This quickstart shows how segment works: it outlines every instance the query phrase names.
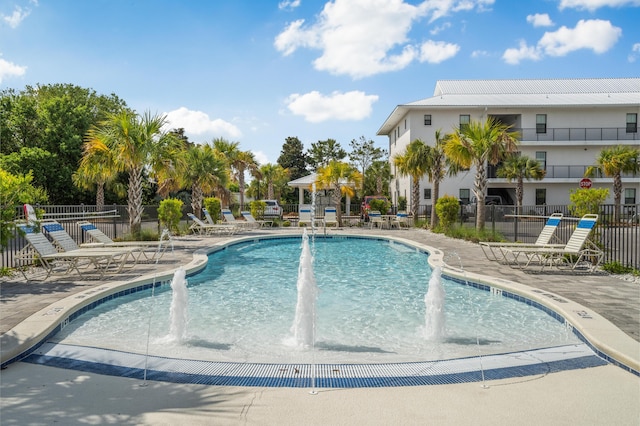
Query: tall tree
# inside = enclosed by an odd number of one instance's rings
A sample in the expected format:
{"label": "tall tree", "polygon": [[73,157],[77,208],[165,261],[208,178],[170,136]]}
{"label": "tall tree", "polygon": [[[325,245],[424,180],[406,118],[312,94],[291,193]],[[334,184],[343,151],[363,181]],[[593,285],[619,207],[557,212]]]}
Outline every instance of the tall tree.
{"label": "tall tree", "polygon": [[174,167],[181,154],[183,147],[182,141],[173,135],[163,132],[162,128],[166,123],[166,116],[152,115],[148,112],[141,116],[128,111],[124,111],[119,113],[111,115],[97,127],[93,127],[89,130],[86,140],[85,155],[99,155],[104,152],[108,152],[112,156],[116,170],[126,172],[129,178],[127,208],[131,233],[136,236],[140,234],[143,209],[143,179],[145,167],[150,169],[152,175],[167,167]]}
{"label": "tall tree", "polygon": [[404,176],[410,176],[412,181],[411,210],[415,218],[417,217],[419,206],[420,196],[420,180],[427,172],[429,164],[428,157],[429,147],[423,141],[416,139],[408,144],[406,150],[403,154],[399,154],[393,157],[393,162],[399,175]]}
{"label": "tall tree", "polygon": [[445,147],[445,153],[450,160],[459,167],[467,169],[473,166],[476,168],[473,191],[477,201],[476,224],[477,229],[485,229],[485,201],[487,186],[487,179],[486,170],[487,164],[496,165],[508,154],[516,151],[518,142],[518,133],[509,131],[510,127],[490,117],[483,122],[472,120],[469,124],[457,129],[450,136]]}
{"label": "tall tree", "polygon": [[594,176],[598,173],[613,178],[613,188],[615,209],[614,212],[614,221],[619,221],[621,210],[622,186],[622,174],[625,173],[635,174],[640,173],[640,149],[629,145],[617,145],[617,146],[601,150],[596,160],[596,165],[588,167],[584,176]]}
{"label": "tall tree", "polygon": [[285,185],[289,178],[288,171],[277,164],[273,164],[269,163],[260,167],[260,174],[267,187],[267,192],[266,199],[277,199],[276,195],[276,191],[280,191],[283,185]]}
{"label": "tall tree", "polygon": [[444,153],[444,148],[447,138],[442,136],[440,129],[435,132],[435,142],[433,146],[427,145],[426,156],[427,165],[426,172],[429,180],[432,184],[432,201],[431,228],[434,229],[438,222],[438,216],[435,212],[435,207],[439,198],[439,187],[446,174],[448,168],[450,176],[454,174],[457,168],[454,166],[448,167],[448,162]]}
{"label": "tall tree", "polygon": [[312,143],[311,147],[308,151],[308,160],[313,170],[318,170],[318,168],[326,165],[333,161],[342,161],[347,156],[347,152],[341,147],[340,143],[333,139],[326,139],[328,140]]}
{"label": "tall tree", "polygon": [[512,154],[498,167],[497,174],[498,177],[506,178],[508,182],[516,180],[516,205],[519,215],[522,205],[524,180],[542,180],[546,173],[538,161],[529,157],[516,154]]}
{"label": "tall tree", "polygon": [[[366,176],[367,171],[372,163],[388,155],[386,150],[374,146],[374,142],[371,140],[366,140],[365,136],[360,136],[359,140],[353,139],[350,144],[352,150],[349,154],[349,158],[354,165],[359,168],[362,176]],[[365,178],[362,181],[362,195],[365,196]]]}
{"label": "tall tree", "polygon": [[375,160],[368,168],[363,180],[364,180],[364,186],[363,184],[365,194],[384,195],[389,196],[389,185],[391,178],[391,170],[389,161],[385,160]]}
{"label": "tall tree", "polygon": [[281,153],[276,162],[285,169],[289,170],[291,181],[308,175],[307,164],[307,155],[304,151],[302,142],[296,137],[287,137],[282,147]]}
{"label": "tall tree", "polygon": [[[114,163],[111,151],[97,151],[88,153],[82,157],[79,167],[72,176],[73,184],[82,189],[91,190],[96,189],[96,207],[98,211],[102,211],[105,204],[105,187],[107,184],[115,181],[117,177],[117,168]],[[85,149],[89,146],[85,144]]]}
{"label": "tall tree", "polygon": [[316,183],[318,189],[328,189],[331,193],[331,199],[336,209],[337,222],[341,227],[341,209],[341,200],[343,195],[349,195],[351,198],[355,193],[355,188],[361,185],[362,176],[356,168],[345,162],[332,160],[325,166],[318,169]]}
{"label": "tall tree", "polygon": [[204,197],[210,194],[219,187],[227,187],[229,179],[229,169],[227,161],[223,154],[216,150],[209,144],[203,145],[193,145],[186,152],[184,164],[179,173],[181,177],[182,187],[190,187],[192,195],[191,200],[191,206],[194,213],[197,217],[201,218]]}

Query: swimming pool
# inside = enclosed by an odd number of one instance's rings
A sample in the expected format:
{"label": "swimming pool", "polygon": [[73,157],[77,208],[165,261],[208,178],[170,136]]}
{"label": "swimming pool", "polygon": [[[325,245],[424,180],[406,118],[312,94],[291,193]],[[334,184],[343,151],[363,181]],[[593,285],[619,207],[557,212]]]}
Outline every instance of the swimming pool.
{"label": "swimming pool", "polygon": [[187,337],[180,343],[167,338],[172,295],[168,286],[157,289],[143,291],[106,302],[68,324],[53,340],[61,344],[105,348],[142,354],[224,362],[282,363],[387,363],[433,361],[579,344],[579,340],[568,327],[546,312],[465,280],[442,279],[445,292],[445,334],[441,341],[431,341],[425,337],[425,295],[432,271],[427,262],[428,253],[420,249],[387,239],[332,237],[318,237],[313,244],[315,277],[319,288],[315,346],[312,350],[297,348],[291,341],[291,331],[296,305],[296,285],[301,238],[290,238],[256,239],[233,244],[212,253],[204,270],[188,278],[189,299]]}

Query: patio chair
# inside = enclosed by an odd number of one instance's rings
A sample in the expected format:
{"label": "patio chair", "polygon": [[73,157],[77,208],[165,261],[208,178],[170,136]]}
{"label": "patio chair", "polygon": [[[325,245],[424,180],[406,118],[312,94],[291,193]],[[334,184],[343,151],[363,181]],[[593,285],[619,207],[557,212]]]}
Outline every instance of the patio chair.
{"label": "patio chair", "polygon": [[332,224],[336,226],[337,228],[338,224],[337,215],[337,211],[335,207],[325,207],[324,212],[324,216],[322,220],[323,226],[326,228],[327,225]]}
{"label": "patio chair", "polygon": [[83,275],[79,268],[81,259],[87,261],[86,266],[94,266],[101,279],[112,265],[117,266],[116,273],[122,270],[130,255],[129,250],[118,251],[113,250],[109,252],[90,249],[81,249],[59,252],[56,248],[38,228],[25,224],[20,224],[16,226],[25,237],[28,245],[22,249],[16,258],[16,263],[27,281],[29,281],[25,266],[37,262],[45,269],[46,275],[43,281],[53,274],[58,268],[62,267],[62,273],[66,275],[75,270],[81,276]]}
{"label": "patio chair", "polygon": [[251,224],[254,228],[263,227],[267,225],[268,223],[272,228],[273,224],[273,220],[259,220],[255,219],[251,213],[252,212],[246,211],[241,211],[241,214],[247,223]]}
{"label": "patio chair", "polygon": [[216,223],[207,209],[203,207],[202,209],[206,220],[206,225],[214,225],[209,229],[214,233],[231,235],[241,230],[236,224],[220,223]]}
{"label": "patio chair", "polygon": [[369,219],[370,228],[376,227],[381,228],[385,228],[387,225],[380,211],[371,211],[368,213]]}
{"label": "patio chair", "polygon": [[532,244],[512,242],[478,242],[488,260],[493,261],[505,260],[501,248],[547,247],[550,248],[561,248],[565,246],[564,244],[552,244],[551,241],[560,222],[563,216],[563,213],[553,213],[547,220],[536,241]]}
{"label": "patio chair", "polygon": [[205,235],[231,235],[235,234],[238,230],[236,226],[232,225],[224,224],[214,224],[206,223],[201,220],[191,213],[187,213],[187,215],[193,222],[189,228],[194,234]]}
{"label": "patio chair", "polygon": [[307,206],[300,206],[299,211],[298,225],[300,226],[305,225],[314,225],[314,223],[312,217],[311,208]]}
{"label": "patio chair", "polygon": [[81,221],[77,223],[83,231],[87,233],[94,242],[81,244],[80,247],[140,247],[146,260],[150,261],[161,259],[164,253],[168,247],[174,245],[171,236],[165,229],[158,241],[127,241],[117,242],[112,240],[109,236],[105,234],[91,222],[85,221]]}
{"label": "patio chair", "polygon": [[221,209],[222,214],[225,222],[230,225],[234,225],[239,228],[249,230],[255,227],[253,224],[250,224],[245,221],[241,221],[237,220],[230,209]]}
{"label": "patio chair", "polygon": [[[521,248],[511,247],[505,247],[501,248],[504,254],[505,260],[512,266],[524,269],[533,264],[540,264],[543,271],[546,266],[555,266],[559,268],[565,266],[570,267],[573,271],[583,262],[588,262],[590,265],[589,269],[592,271],[596,269],[602,260],[604,253],[596,246],[588,240],[588,237],[595,226],[598,218],[598,214],[586,214],[580,220],[566,245],[560,248],[556,247],[525,247]],[[520,262],[520,256],[524,256],[527,262]]]}
{"label": "patio chair", "polygon": [[390,225],[391,228],[396,227],[399,229],[407,229],[409,228],[408,217],[407,213],[404,211],[398,211],[395,217],[391,220]]}

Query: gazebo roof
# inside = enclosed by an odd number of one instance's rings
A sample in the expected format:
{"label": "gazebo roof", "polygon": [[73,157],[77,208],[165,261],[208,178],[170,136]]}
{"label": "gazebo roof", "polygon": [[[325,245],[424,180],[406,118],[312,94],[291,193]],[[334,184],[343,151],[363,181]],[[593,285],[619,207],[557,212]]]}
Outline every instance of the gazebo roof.
{"label": "gazebo roof", "polygon": [[299,188],[307,189],[311,187],[314,182],[316,181],[317,175],[316,173],[312,173],[312,174],[296,179],[292,181],[288,182],[288,186]]}

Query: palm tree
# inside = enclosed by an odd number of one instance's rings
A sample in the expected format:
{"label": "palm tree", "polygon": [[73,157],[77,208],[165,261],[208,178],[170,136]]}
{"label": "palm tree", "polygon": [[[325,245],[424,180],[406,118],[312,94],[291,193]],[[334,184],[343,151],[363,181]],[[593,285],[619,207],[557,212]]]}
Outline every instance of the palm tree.
{"label": "palm tree", "polygon": [[542,180],[546,173],[538,161],[527,156],[517,155],[511,155],[500,165],[497,171],[497,177],[506,178],[508,182],[516,180],[516,201],[517,213],[520,214],[520,210],[522,206],[523,194],[523,187],[524,179],[529,180]]}
{"label": "palm tree", "polygon": [[[96,207],[98,211],[103,210],[105,201],[104,191],[107,184],[114,182],[117,176],[116,168],[113,162],[113,159],[109,152],[104,151],[98,153],[85,155],[81,159],[80,165],[76,172],[72,175],[72,180],[75,186],[82,189],[91,190],[96,189]],[[90,145],[85,145],[85,148]]]}
{"label": "palm tree", "polygon": [[250,151],[239,151],[231,163],[231,167],[235,170],[234,176],[238,183],[239,188],[240,204],[240,208],[244,210],[244,197],[246,181],[245,178],[245,172],[248,171],[252,173],[254,169],[258,169],[258,164],[253,153]]}
{"label": "palm tree", "polygon": [[190,187],[192,195],[191,200],[191,206],[195,215],[200,218],[202,210],[204,197],[212,192],[219,187],[224,187],[228,184],[229,176],[228,164],[224,156],[208,144],[191,146],[188,150],[185,157],[185,165],[179,174],[181,178],[182,187]]}
{"label": "palm tree", "polygon": [[355,195],[355,188],[360,186],[362,181],[362,175],[357,169],[348,163],[335,160],[331,160],[327,165],[318,168],[316,180],[317,189],[328,189],[331,193],[331,199],[336,209],[336,216],[339,226],[341,226],[341,200],[343,195],[347,195],[351,197]]}
{"label": "palm tree", "polygon": [[127,208],[131,233],[136,237],[140,234],[143,209],[142,201],[143,193],[143,178],[146,167],[152,175],[167,167],[174,167],[183,147],[183,142],[173,135],[165,133],[162,129],[166,122],[166,116],[152,115],[146,111],[141,117],[130,111],[125,110],[119,113],[109,115],[98,127],[93,127],[89,130],[85,144],[84,151],[85,156],[98,155],[107,155],[112,157],[115,171],[128,173],[129,177],[128,188],[128,204]]}
{"label": "palm tree", "polygon": [[288,171],[278,164],[273,164],[269,163],[260,167],[259,173],[262,178],[266,182],[267,188],[267,194],[266,199],[275,199],[275,189],[283,184],[281,183],[288,179]]}
{"label": "palm tree", "polygon": [[485,200],[487,184],[486,168],[487,164],[495,165],[504,158],[506,154],[516,151],[518,133],[509,131],[510,127],[490,117],[483,122],[471,120],[469,124],[461,128],[456,129],[454,133],[450,135],[444,149],[447,156],[451,162],[462,168],[467,169],[474,165],[476,170],[474,182],[473,192],[477,200],[476,225],[477,229],[484,229],[485,223]]}
{"label": "palm tree", "polygon": [[393,163],[397,169],[397,173],[402,176],[410,176],[412,180],[412,184],[411,209],[414,217],[417,217],[419,205],[420,185],[421,178],[426,174],[429,167],[429,163],[428,159],[429,147],[422,141],[417,139],[408,144],[405,153],[401,155],[397,155],[393,157]]}
{"label": "palm tree", "polygon": [[614,221],[618,221],[620,216],[620,212],[622,193],[622,173],[628,173],[635,174],[640,172],[640,150],[630,145],[619,145],[617,146],[603,149],[599,154],[596,160],[597,165],[588,167],[585,173],[585,177],[593,176],[599,173],[613,178],[613,188],[615,209],[614,212]]}
{"label": "palm tree", "polygon": [[431,228],[433,229],[437,226],[438,218],[435,212],[435,207],[439,197],[439,186],[448,170],[448,175],[455,175],[458,168],[449,162],[444,152],[444,147],[448,136],[442,137],[440,129],[435,132],[435,142],[434,146],[427,146],[426,155],[427,166],[426,173],[433,186],[432,203]]}

